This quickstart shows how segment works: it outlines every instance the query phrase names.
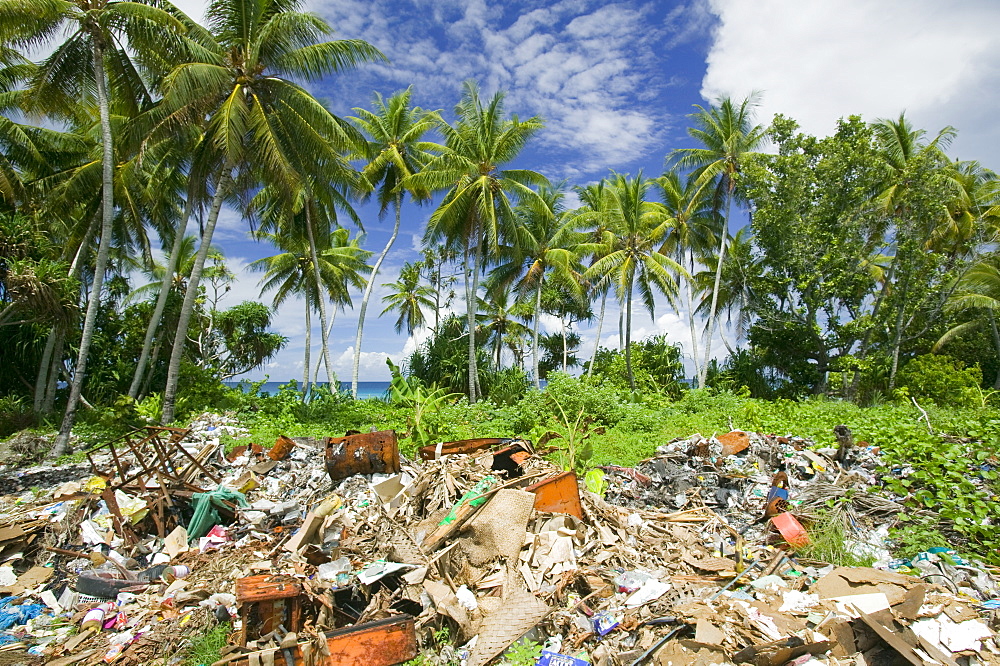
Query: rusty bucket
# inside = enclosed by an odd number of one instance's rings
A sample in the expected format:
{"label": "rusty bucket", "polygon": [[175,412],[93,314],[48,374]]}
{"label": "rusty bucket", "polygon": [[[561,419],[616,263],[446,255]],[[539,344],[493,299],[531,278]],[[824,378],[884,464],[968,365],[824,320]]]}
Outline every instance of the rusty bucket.
{"label": "rusty bucket", "polygon": [[326,438],[325,443],[325,462],[327,471],[334,482],[358,474],[397,473],[401,470],[397,437],[393,430],[368,433],[360,433],[337,438]]}

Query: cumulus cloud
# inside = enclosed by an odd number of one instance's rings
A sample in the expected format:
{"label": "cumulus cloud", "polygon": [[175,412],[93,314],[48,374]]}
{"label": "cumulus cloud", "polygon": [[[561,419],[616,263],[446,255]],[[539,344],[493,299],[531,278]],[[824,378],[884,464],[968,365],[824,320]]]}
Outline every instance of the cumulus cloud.
{"label": "cumulus cloud", "polygon": [[369,40],[387,54],[392,63],[366,66],[357,76],[366,83],[414,85],[422,105],[447,109],[455,102],[461,80],[479,80],[485,92],[508,90],[508,109],[522,116],[539,115],[546,120],[546,130],[538,137],[551,162],[538,167],[557,178],[600,172],[602,176],[608,167],[620,167],[646,155],[660,140],[671,123],[657,101],[659,93],[671,84],[662,67],[666,50],[696,35],[704,35],[707,14],[701,4],[682,5],[662,19],[657,17],[657,4],[626,1],[606,5],[595,0],[568,0],[536,6],[530,2],[503,6],[475,0],[430,3],[426,0],[316,0],[313,6],[344,34]]}
{"label": "cumulus cloud", "polygon": [[789,0],[762,0],[751,4],[737,0],[707,0],[718,19],[701,92],[710,101],[722,96],[743,96],[753,88],[764,92],[760,121],[767,122],[776,111],[796,119],[808,133],[829,135],[839,117],[860,113],[866,120],[896,116],[904,110],[912,123],[933,133],[949,124],[959,129],[959,136],[950,153],[961,159],[980,159],[988,165],[1000,146],[1000,126],[989,120],[1000,99],[1000,42],[995,39],[996,26],[1000,24],[1000,5],[992,0],[946,3],[929,0],[896,0],[874,3],[863,0],[834,0],[806,3]]}

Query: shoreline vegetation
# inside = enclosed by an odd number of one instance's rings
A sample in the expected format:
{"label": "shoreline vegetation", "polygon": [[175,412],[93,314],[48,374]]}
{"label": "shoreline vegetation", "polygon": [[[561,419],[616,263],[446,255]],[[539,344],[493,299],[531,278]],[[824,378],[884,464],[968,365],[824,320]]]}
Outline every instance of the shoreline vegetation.
{"label": "shoreline vegetation", "polygon": [[[805,135],[791,117],[756,118],[759,94],[694,107],[683,146],[649,146],[665,158],[662,174],[604,172],[604,178],[561,183],[527,167],[525,147],[543,145],[545,119],[510,108],[504,90],[483,94],[477,81],[458,82],[451,112],[416,107],[410,89],[381,93],[339,118],[307,89],[373,64],[392,67],[372,44],[343,36],[296,0],[212,0],[203,26],[167,2],[0,0],[0,332],[0,438],[26,431],[46,433],[45,445],[3,448],[9,466],[69,459],[139,423],[184,424],[207,409],[234,413],[265,446],[280,434],[326,436],[387,427],[404,434],[404,451],[429,442],[484,436],[522,436],[554,446],[553,459],[582,473],[600,464],[631,465],[674,437],[744,430],[794,434],[828,445],[838,424],[882,451],[887,465],[879,489],[938,516],[918,522],[902,514],[893,536],[901,546],[937,542],[1000,564],[1000,531],[996,517],[1000,387],[1000,180],[989,167],[948,154],[955,128],[916,129],[907,118],[842,117],[829,137]],[[396,368],[387,400],[355,400],[369,299],[378,284],[389,290],[377,308],[402,336],[426,327],[431,334]],[[277,306],[288,299],[305,303],[302,378],[271,395],[228,388],[222,383],[268,365],[289,340],[272,329]],[[236,212],[253,236],[276,251],[251,266],[261,274],[261,297],[226,308],[220,303],[235,279],[214,231],[223,211]],[[350,393],[334,392],[329,334],[335,319],[358,305]],[[379,271],[403,226],[421,236],[421,256],[392,276]],[[686,325],[683,340],[643,337],[633,327],[636,307],[655,318],[674,313]],[[384,247],[366,247],[359,208],[368,200],[395,222]],[[618,342],[581,353],[585,322]],[[426,203],[431,211],[425,229],[404,217],[410,203]],[[684,380],[684,360],[693,365],[693,382]],[[713,359],[721,337],[728,354]]]}

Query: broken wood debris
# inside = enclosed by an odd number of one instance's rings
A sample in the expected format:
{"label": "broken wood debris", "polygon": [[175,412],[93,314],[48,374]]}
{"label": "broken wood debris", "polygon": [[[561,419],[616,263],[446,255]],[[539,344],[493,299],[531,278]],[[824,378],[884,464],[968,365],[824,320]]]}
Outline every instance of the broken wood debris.
{"label": "broken wood debris", "polygon": [[[835,452],[812,451],[805,440],[739,432],[671,441],[637,467],[603,466],[604,486],[589,488],[575,475],[536,455],[530,442],[519,438],[487,438],[425,447],[416,461],[401,456],[395,432],[356,433],[319,440],[282,437],[271,450],[249,444],[224,455],[218,433],[240,434],[233,423],[208,415],[187,429],[145,429],[91,452],[92,475],[30,498],[0,500],[0,583],[10,596],[0,600],[0,627],[9,615],[13,623],[0,639],[57,663],[147,664],[161,654],[181,653],[192,636],[223,621],[232,622],[229,652],[215,663],[393,664],[434,652],[433,658],[482,666],[495,662],[518,639],[544,643],[543,664],[874,664],[879,663],[1000,664],[989,599],[999,595],[990,570],[947,553],[928,553],[903,574],[882,568],[840,567],[797,559],[768,520],[761,519],[776,486],[784,507],[808,534],[816,487],[850,499],[858,536],[871,535],[887,519],[886,500],[867,498],[863,483],[877,471],[877,453],[855,446],[841,463]],[[212,493],[219,517],[205,536],[190,540],[191,496]],[[69,629],[95,607],[103,612],[99,630],[69,635]],[[447,628],[451,641],[443,645],[432,637]]]}

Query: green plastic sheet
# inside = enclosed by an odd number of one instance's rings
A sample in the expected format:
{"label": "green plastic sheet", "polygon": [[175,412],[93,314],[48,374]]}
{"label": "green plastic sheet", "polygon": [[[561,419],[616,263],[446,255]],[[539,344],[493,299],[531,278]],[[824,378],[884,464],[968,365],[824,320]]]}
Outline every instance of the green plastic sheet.
{"label": "green plastic sheet", "polygon": [[221,519],[218,508],[228,508],[224,502],[233,502],[242,507],[250,507],[243,494],[220,485],[216,490],[204,493],[197,493],[192,495],[191,502],[195,510],[187,529],[189,539],[197,539],[207,534],[214,526],[219,524]]}

